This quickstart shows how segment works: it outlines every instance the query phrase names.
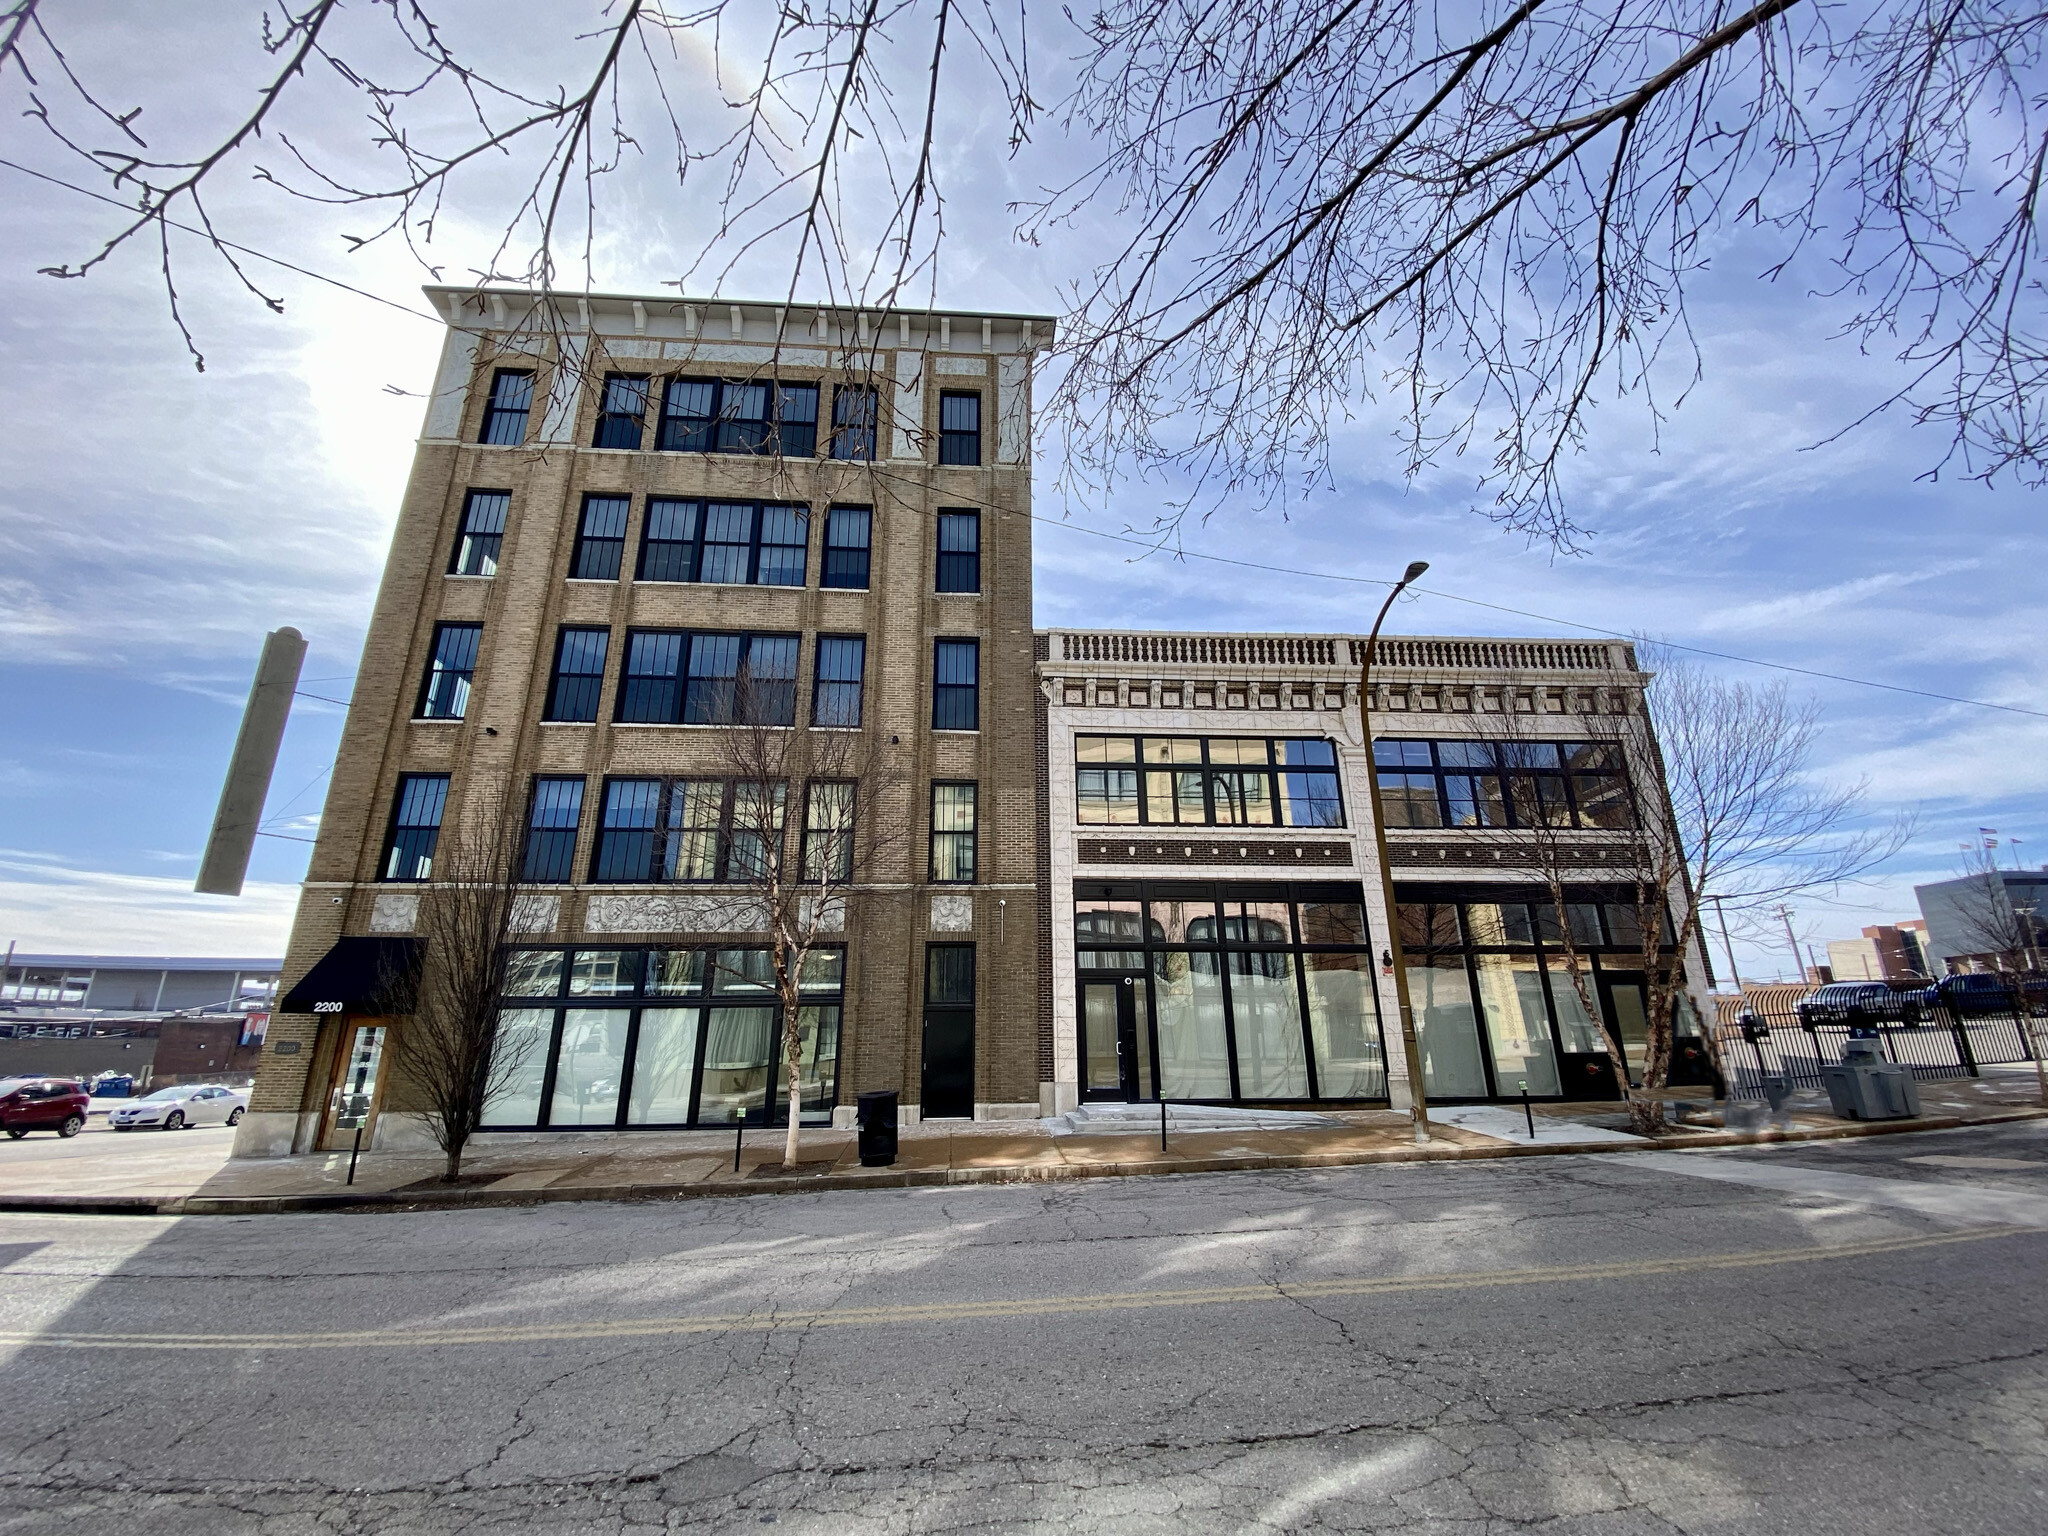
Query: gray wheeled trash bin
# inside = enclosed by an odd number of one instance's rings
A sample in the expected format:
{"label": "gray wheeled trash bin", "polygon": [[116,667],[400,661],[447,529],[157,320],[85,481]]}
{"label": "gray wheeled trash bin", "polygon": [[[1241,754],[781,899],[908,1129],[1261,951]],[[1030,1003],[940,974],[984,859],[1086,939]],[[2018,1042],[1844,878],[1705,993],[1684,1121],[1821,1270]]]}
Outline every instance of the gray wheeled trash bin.
{"label": "gray wheeled trash bin", "polygon": [[1916,1082],[1909,1067],[1884,1061],[1877,1039],[1852,1037],[1845,1045],[1843,1063],[1824,1067],[1821,1074],[1835,1115],[1848,1119],[1871,1120],[1918,1117],[1921,1111]]}

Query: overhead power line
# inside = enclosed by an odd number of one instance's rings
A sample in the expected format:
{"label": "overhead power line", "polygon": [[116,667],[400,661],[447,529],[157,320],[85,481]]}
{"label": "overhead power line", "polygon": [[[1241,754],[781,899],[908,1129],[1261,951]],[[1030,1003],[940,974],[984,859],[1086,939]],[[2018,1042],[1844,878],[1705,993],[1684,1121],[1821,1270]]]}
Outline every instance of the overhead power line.
{"label": "overhead power line", "polygon": [[[271,264],[403,313],[441,325],[446,323],[442,316],[414,308],[263,251],[223,239],[202,229],[166,218],[164,223],[170,227],[233,251]],[[0,157],[1,166],[132,213],[136,211],[133,206],[90,189]]]}

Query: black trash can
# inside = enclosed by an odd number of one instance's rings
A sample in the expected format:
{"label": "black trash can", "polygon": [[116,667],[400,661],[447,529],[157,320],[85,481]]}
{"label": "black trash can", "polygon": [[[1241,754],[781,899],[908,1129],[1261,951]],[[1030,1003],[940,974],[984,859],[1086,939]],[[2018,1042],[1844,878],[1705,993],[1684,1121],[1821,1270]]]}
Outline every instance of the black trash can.
{"label": "black trash can", "polygon": [[884,1167],[894,1165],[898,1143],[898,1091],[863,1092],[856,1097],[859,1160],[863,1167]]}

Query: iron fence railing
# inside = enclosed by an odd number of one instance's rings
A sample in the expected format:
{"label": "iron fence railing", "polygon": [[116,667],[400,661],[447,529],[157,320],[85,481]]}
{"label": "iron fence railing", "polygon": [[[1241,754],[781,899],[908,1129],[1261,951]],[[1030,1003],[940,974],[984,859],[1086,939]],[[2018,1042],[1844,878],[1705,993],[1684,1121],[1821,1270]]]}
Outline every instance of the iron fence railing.
{"label": "iron fence railing", "polygon": [[2003,1011],[1972,1006],[1964,1013],[1939,1004],[1900,1009],[1900,1018],[1876,1018],[1860,1013],[1848,1016],[1820,1011],[1751,1012],[1719,1030],[1719,1045],[1730,1098],[1756,1100],[1766,1099],[1765,1078],[1782,1076],[1793,1089],[1822,1088],[1821,1068],[1840,1062],[1852,1028],[1875,1033],[1887,1060],[1910,1067],[1917,1080],[1979,1077],[1982,1065],[2033,1062],[2036,1036],[2048,1037],[2048,999],[2015,995]]}

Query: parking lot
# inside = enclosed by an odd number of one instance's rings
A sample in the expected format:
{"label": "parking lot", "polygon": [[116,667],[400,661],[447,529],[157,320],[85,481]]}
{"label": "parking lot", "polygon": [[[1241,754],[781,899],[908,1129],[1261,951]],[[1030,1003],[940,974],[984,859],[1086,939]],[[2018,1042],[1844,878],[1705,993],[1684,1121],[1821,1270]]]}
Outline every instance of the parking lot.
{"label": "parking lot", "polygon": [[124,1100],[96,1101],[85,1131],[69,1141],[40,1130],[20,1140],[0,1139],[0,1198],[25,1193],[97,1194],[115,1192],[149,1195],[189,1193],[218,1171],[228,1157],[236,1133],[224,1125],[193,1126],[174,1132],[143,1130],[116,1133],[107,1126],[103,1106],[122,1104]]}

